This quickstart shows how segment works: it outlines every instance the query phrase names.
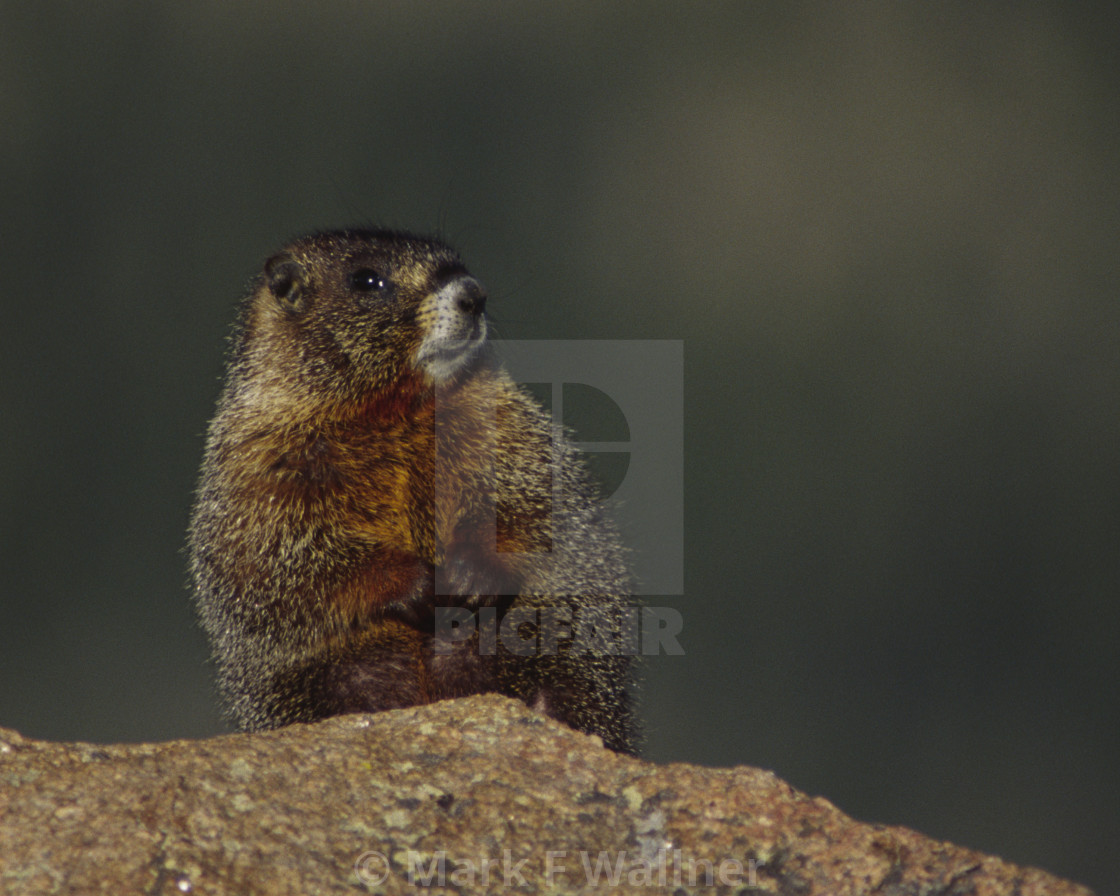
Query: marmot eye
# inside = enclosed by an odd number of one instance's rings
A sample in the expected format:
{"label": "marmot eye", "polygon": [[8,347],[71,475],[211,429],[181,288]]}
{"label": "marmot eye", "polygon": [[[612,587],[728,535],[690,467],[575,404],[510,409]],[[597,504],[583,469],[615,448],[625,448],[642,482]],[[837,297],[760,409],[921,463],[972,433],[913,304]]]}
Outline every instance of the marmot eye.
{"label": "marmot eye", "polygon": [[352,290],[359,292],[377,292],[386,288],[388,282],[379,272],[370,268],[361,268],[349,274],[349,285]]}

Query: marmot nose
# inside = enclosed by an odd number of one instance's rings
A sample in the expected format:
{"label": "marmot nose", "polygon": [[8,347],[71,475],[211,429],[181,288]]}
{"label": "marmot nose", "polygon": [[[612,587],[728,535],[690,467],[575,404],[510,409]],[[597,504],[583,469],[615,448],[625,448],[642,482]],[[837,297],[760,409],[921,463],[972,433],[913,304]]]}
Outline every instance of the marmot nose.
{"label": "marmot nose", "polygon": [[455,282],[456,290],[455,302],[458,308],[466,314],[477,315],[485,311],[486,293],[482,284],[472,277],[464,276]]}

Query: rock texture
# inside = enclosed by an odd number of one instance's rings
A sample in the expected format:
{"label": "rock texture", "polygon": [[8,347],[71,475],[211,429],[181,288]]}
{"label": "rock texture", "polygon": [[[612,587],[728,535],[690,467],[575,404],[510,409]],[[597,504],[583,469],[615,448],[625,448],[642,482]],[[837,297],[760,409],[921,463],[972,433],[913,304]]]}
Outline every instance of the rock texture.
{"label": "rock texture", "polygon": [[622,892],[830,894],[1089,894],[1085,888],[902,829],[856,823],[826,801],[799,793],[769,773],[750,768],[712,769],[681,765],[659,766],[610,753],[594,738],[573,732],[503,697],[485,696],[369,716],[349,716],[274,732],[226,736],[205,741],[113,746],[42,743],[0,729],[0,893],[251,893],[580,892],[616,884]]}

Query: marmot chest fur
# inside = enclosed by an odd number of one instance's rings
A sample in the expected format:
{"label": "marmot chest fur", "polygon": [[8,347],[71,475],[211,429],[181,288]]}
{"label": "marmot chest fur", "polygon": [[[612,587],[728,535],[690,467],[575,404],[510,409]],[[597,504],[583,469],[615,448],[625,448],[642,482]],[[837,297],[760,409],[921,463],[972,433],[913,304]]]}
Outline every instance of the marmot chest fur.
{"label": "marmot chest fur", "polygon": [[[191,565],[200,617],[213,646],[220,688],[234,719],[245,729],[261,729],[348,712],[388,709],[491,690],[517,697],[580,730],[600,735],[613,750],[632,750],[634,730],[628,693],[629,659],[616,638],[631,590],[623,549],[576,452],[543,410],[497,364],[486,341],[485,292],[452,250],[437,241],[391,231],[339,231],[299,239],[268,260],[243,305],[229,361],[227,381],[210,428],[190,533]],[[448,636],[446,610],[468,615],[470,637]],[[514,650],[503,636],[486,639],[484,619],[505,636],[511,612],[519,620]],[[586,649],[576,631],[596,631],[596,649]]]}

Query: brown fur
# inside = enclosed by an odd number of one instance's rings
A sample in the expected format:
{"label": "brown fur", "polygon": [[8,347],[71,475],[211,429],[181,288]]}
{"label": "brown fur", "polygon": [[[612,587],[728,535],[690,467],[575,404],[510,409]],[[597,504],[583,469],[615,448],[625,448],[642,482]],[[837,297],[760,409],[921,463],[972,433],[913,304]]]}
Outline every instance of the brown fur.
{"label": "brown fur", "polygon": [[268,261],[243,305],[226,382],[210,432],[189,536],[199,615],[213,645],[221,689],[235,719],[245,729],[265,728],[347,712],[382,710],[490,690],[518,697],[619,750],[632,750],[634,730],[628,694],[628,657],[573,655],[566,640],[556,655],[483,654],[476,635],[445,656],[434,651],[434,614],[439,606],[494,607],[500,617],[511,609],[564,607],[609,627],[626,602],[630,584],[621,546],[575,451],[538,405],[496,364],[485,342],[484,292],[452,250],[436,241],[389,231],[342,231],[298,239]]}

